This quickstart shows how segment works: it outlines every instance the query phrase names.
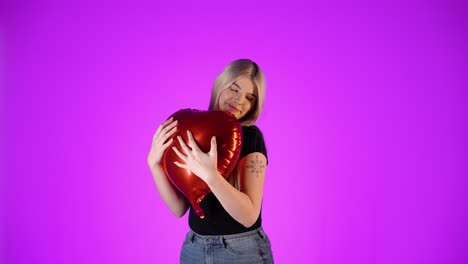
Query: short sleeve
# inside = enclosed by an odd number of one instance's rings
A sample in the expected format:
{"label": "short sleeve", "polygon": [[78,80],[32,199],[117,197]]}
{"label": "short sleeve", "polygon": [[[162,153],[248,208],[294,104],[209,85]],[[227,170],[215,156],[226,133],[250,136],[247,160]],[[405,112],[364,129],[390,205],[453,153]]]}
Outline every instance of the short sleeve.
{"label": "short sleeve", "polygon": [[257,126],[252,125],[250,126],[243,126],[242,129],[242,148],[241,152],[240,159],[247,155],[251,153],[258,152],[259,152],[265,155],[268,165],[268,157],[266,148],[265,143],[262,132],[260,130]]}

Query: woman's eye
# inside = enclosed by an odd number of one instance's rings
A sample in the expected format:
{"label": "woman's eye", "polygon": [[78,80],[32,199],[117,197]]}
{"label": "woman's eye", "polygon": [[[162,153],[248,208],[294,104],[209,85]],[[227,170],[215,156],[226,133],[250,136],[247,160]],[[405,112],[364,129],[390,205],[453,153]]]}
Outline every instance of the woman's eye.
{"label": "woman's eye", "polygon": [[230,88],[231,91],[236,92],[237,92],[237,89],[233,88]]}

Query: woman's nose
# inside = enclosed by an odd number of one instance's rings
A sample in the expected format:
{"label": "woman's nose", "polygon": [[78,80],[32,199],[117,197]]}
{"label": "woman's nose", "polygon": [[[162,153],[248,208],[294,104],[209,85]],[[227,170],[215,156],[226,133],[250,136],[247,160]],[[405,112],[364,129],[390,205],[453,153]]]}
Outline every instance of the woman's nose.
{"label": "woman's nose", "polygon": [[241,95],[237,95],[234,99],[234,102],[238,104],[239,105],[241,105],[242,104],[244,100],[242,96]]}

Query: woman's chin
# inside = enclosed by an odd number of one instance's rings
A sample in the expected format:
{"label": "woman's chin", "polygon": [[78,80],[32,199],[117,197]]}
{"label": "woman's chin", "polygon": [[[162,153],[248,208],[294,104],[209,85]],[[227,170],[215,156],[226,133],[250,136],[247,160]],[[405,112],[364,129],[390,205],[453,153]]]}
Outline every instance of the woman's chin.
{"label": "woman's chin", "polygon": [[233,115],[239,120],[240,118],[240,113],[238,111],[234,111],[230,109],[221,109],[224,111],[229,113]]}

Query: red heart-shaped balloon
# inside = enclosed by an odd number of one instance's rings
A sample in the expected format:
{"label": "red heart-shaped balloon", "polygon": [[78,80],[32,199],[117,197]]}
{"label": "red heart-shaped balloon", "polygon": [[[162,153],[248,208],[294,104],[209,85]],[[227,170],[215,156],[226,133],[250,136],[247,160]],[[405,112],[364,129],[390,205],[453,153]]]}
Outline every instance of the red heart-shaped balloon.
{"label": "red heart-shaped balloon", "polygon": [[[242,130],[240,124],[234,115],[228,112],[217,110],[211,110],[207,111],[188,109],[182,109],[170,116],[178,121],[177,127],[177,131],[172,137],[181,136],[187,144],[188,141],[187,130],[191,131],[195,141],[201,150],[206,153],[210,150],[211,144],[211,138],[215,135],[217,144],[217,169],[224,178],[228,177],[233,170],[240,156],[242,137]],[[183,151],[178,140],[174,139],[172,144],[167,148],[162,158],[162,164],[166,174],[172,182],[189,201],[199,217],[203,218],[204,214],[199,204],[204,198],[211,191],[205,182],[193,173],[174,164],[173,161],[183,162],[172,149],[172,146],[176,146],[182,153]]]}

